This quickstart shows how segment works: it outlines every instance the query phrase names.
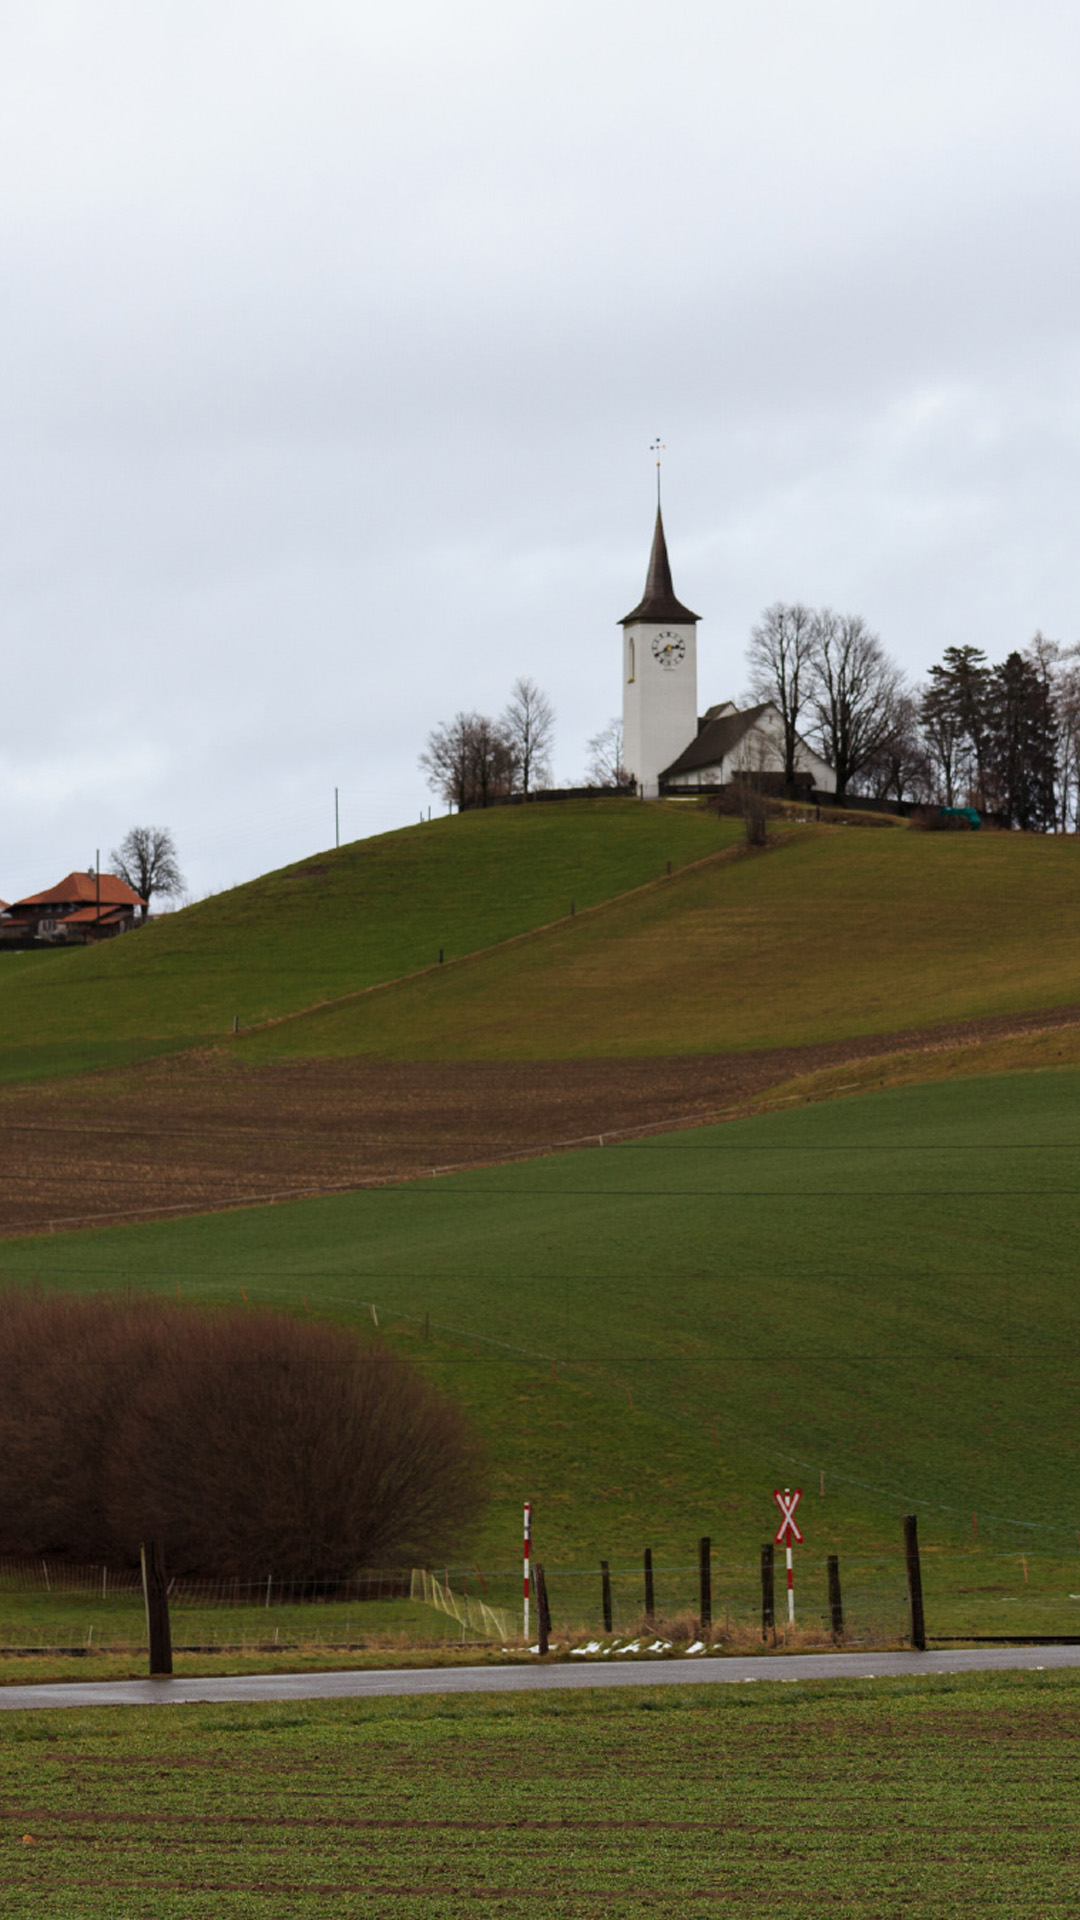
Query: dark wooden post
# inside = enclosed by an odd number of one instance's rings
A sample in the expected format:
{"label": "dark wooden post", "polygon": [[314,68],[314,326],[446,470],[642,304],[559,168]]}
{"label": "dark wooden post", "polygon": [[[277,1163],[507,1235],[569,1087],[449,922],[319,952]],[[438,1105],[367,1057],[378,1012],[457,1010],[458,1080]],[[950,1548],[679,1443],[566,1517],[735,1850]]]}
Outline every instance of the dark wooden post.
{"label": "dark wooden post", "polygon": [[608,1560],[601,1560],[603,1625],[605,1633],[611,1633],[613,1623],[611,1585],[609,1565]]}
{"label": "dark wooden post", "polygon": [[543,1564],[538,1562],[535,1567],[535,1582],[538,1617],[538,1650],[541,1657],[549,1652],[549,1639],[551,1623]]}
{"label": "dark wooden post", "polygon": [[652,1552],[651,1548],[646,1548],[644,1555],[644,1571],[645,1615],[646,1621],[651,1625],[654,1618],[655,1608]]}
{"label": "dark wooden post", "polygon": [[762,1626],[762,1635],[763,1641],[767,1640],[770,1631],[775,1631],[774,1553],[774,1544],[770,1542],[763,1545],[761,1549]]}
{"label": "dark wooden post", "polygon": [[699,1542],[699,1607],[702,1633],[711,1629],[712,1619],[711,1556],[711,1542],[709,1537],[702,1537]]}
{"label": "dark wooden post", "polygon": [[152,1676],[169,1676],[173,1670],[171,1636],[164,1559],[160,1544],[156,1541],[145,1544],[141,1549],[142,1573],[149,1645],[149,1669]]}
{"label": "dark wooden post", "polygon": [[832,1636],[837,1639],[843,1638],[844,1626],[842,1599],[838,1555],[829,1555],[827,1561],[828,1597]]}
{"label": "dark wooden post", "polygon": [[910,1622],[910,1638],[912,1646],[919,1650],[926,1650],[926,1638],[921,1577],[921,1568],[917,1534],[917,1516],[905,1515],[903,1521]]}

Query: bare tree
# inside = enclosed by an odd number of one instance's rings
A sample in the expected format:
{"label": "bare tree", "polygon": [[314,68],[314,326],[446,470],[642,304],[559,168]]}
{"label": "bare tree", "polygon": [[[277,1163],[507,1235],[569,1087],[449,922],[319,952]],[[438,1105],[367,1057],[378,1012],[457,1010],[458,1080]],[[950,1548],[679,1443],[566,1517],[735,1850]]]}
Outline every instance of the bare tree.
{"label": "bare tree", "polygon": [[513,751],[516,774],[521,790],[526,796],[535,788],[542,788],[550,783],[550,755],[553,738],[555,715],[551,702],[531,678],[519,677],[515,682],[501,722],[502,733]]}
{"label": "bare tree", "polygon": [[110,858],[114,871],[149,905],[152,896],[156,894],[167,897],[184,893],[185,884],[179,865],[176,847],[170,832],[163,827],[131,827],[118,848],[112,851]]}
{"label": "bare tree", "polygon": [[919,729],[920,705],[912,695],[901,692],[896,701],[894,729],[878,750],[864,764],[857,778],[857,790],[877,800],[928,802],[934,797],[937,769]]}
{"label": "bare tree", "polygon": [[753,696],[760,700],[774,702],[781,715],[784,733],[784,783],[791,788],[795,782],[799,719],[809,698],[813,679],[817,631],[816,615],[801,603],[789,605],[778,602],[767,608],[752,631],[748,655]]}
{"label": "bare tree", "polygon": [[1080,648],[1074,647],[1062,652],[1057,664],[1055,678],[1055,695],[1058,719],[1059,781],[1060,804],[1059,829],[1063,832],[1069,831],[1070,820],[1076,829],[1080,825]]}
{"label": "bare tree", "polygon": [[587,767],[587,777],[590,783],[602,787],[629,788],[633,783],[633,777],[623,765],[623,730],[621,718],[613,717],[601,731],[588,742],[589,761]]}
{"label": "bare tree", "polygon": [[842,800],[855,777],[892,741],[902,724],[901,699],[904,692],[902,677],[861,615],[838,615],[827,609],[815,615],[812,703],[815,734],[820,750],[835,772],[838,798]]}
{"label": "bare tree", "polygon": [[513,791],[516,763],[514,748],[500,724],[478,713],[459,712],[452,722],[442,723],[432,730],[418,764],[427,772],[429,786],[442,793],[445,800],[461,809],[487,806],[491,801]]}

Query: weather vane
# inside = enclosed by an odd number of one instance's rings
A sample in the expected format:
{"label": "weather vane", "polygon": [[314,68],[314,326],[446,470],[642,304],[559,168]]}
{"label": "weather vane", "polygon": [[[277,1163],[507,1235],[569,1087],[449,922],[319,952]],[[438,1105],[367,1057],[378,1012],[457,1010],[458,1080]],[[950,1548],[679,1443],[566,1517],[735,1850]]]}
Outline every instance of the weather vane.
{"label": "weather vane", "polygon": [[657,454],[656,466],[657,470],[657,494],[658,510],[660,505],[660,475],[661,461],[659,457],[667,448],[658,436],[650,445],[650,451]]}

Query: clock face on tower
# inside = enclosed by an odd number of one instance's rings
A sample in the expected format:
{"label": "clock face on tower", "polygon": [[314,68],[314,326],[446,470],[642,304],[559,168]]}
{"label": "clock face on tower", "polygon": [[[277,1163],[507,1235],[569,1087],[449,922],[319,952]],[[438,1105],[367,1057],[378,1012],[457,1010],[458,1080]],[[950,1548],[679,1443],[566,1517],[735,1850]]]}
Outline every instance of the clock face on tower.
{"label": "clock face on tower", "polygon": [[661,631],[652,641],[651,649],[653,656],[661,667],[669,670],[678,666],[685,657],[686,647],[685,640],[677,634],[669,631]]}

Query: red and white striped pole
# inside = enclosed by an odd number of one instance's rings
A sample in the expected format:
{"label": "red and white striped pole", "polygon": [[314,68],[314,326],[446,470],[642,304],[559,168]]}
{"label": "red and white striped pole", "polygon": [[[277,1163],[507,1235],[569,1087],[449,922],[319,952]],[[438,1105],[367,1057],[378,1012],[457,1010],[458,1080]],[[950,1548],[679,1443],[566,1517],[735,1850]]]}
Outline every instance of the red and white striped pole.
{"label": "red and white striped pole", "polygon": [[789,1624],[793,1625],[795,1620],[793,1581],[793,1550],[789,1535],[786,1550],[787,1597],[788,1607],[788,1618]]}
{"label": "red and white striped pole", "polygon": [[523,1586],[524,1600],[523,1615],[525,1644],[528,1645],[530,1636],[530,1563],[531,1541],[531,1503],[524,1504],[524,1524],[523,1561],[524,1577]]}

